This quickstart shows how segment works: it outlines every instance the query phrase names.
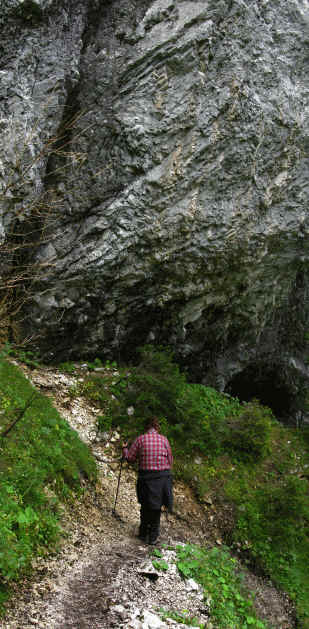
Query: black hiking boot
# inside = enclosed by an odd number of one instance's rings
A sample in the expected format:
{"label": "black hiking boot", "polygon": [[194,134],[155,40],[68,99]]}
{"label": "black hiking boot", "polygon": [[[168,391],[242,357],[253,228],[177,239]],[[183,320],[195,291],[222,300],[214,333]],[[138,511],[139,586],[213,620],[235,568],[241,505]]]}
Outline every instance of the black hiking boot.
{"label": "black hiking boot", "polygon": [[147,543],[148,539],[148,535],[143,535],[139,534],[137,537],[139,540],[145,543]]}

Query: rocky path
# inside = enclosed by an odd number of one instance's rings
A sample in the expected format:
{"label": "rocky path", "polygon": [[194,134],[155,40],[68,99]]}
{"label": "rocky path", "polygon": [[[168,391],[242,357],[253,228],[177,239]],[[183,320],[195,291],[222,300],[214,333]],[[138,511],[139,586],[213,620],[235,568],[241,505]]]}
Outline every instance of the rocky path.
{"label": "rocky path", "polygon": [[[201,600],[201,593],[195,586],[182,581],[175,570],[172,551],[164,550],[170,568],[163,573],[155,571],[149,559],[149,547],[140,543],[136,537],[139,515],[135,494],[135,472],[125,463],[123,467],[115,515],[113,511],[119,472],[117,433],[100,438],[95,430],[97,410],[80,398],[68,403],[67,389],[75,378],[43,369],[28,373],[34,384],[52,396],[58,409],[79,432],[82,438],[88,442],[99,459],[99,479],[95,491],[86,491],[82,500],[67,507],[63,516],[63,524],[66,534],[60,552],[55,556],[35,561],[33,575],[19,586],[9,606],[6,616],[0,623],[1,629],[103,629],[127,627],[128,629],[185,628],[171,620],[160,621],[157,613],[159,608],[180,611],[187,609],[210,629],[213,627],[207,604]],[[163,515],[160,543],[166,542],[170,547],[186,542],[208,545],[220,544],[220,518],[212,505],[198,505],[186,486],[177,483],[175,490],[175,514],[167,521]],[[251,590],[255,591],[259,613],[277,629],[294,629],[293,613],[289,602],[268,583],[252,574],[248,574],[247,580]]]}

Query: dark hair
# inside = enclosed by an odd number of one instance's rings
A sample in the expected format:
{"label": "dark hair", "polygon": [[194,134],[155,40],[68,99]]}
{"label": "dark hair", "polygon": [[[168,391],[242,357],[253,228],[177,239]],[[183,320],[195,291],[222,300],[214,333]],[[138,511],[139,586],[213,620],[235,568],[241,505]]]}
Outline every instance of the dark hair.
{"label": "dark hair", "polygon": [[145,424],[146,430],[153,428],[158,432],[160,432],[160,425],[159,421],[157,417],[151,417],[153,418],[148,418],[146,421],[146,426]]}

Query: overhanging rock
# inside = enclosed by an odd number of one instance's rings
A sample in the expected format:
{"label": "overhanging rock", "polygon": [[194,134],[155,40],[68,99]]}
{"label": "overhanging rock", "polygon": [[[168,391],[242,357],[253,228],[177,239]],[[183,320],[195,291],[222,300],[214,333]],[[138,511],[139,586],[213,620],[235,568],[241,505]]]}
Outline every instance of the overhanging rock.
{"label": "overhanging rock", "polygon": [[[30,288],[34,296],[27,311],[25,333],[34,335],[41,350],[50,359],[85,355],[132,356],[136,347],[146,342],[170,343],[197,379],[220,380],[220,362],[228,360],[230,370],[221,380],[225,388],[233,376],[233,363],[241,363],[241,370],[258,360],[281,367],[293,355],[303,365],[304,335],[308,321],[308,107],[307,59],[309,7],[302,0],[258,2],[231,0],[165,0],[46,3],[39,20],[23,22],[18,46],[13,38],[18,18],[9,14],[5,31],[7,55],[2,70],[6,92],[3,108],[4,138],[9,138],[9,120],[16,120],[17,150],[30,124],[32,160],[38,153],[23,189],[23,204],[30,199],[32,206],[43,191],[57,212],[47,213],[43,226],[44,240],[36,255],[46,271]],[[57,131],[61,139],[46,156],[42,148]],[[13,157],[3,150],[4,174],[13,171]],[[20,206],[9,197],[7,201],[12,216]]]}

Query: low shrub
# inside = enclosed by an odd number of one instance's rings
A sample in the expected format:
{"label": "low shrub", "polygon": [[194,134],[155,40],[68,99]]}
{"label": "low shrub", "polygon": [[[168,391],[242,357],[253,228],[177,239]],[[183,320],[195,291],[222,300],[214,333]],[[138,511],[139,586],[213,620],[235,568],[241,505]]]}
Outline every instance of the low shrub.
{"label": "low shrub", "polygon": [[72,362],[66,361],[68,362],[63,362],[58,365],[58,368],[68,374],[71,374],[76,372],[76,367],[74,363]]}
{"label": "low shrub", "polygon": [[309,561],[309,519],[308,484],[306,480],[288,474],[281,478],[269,473],[264,479],[259,481],[253,476],[258,486],[254,487],[252,482],[246,481],[239,478],[226,486],[225,491],[237,504],[237,514],[233,536],[234,540],[242,550],[243,558],[263,572],[271,576],[273,580],[287,592],[295,602],[298,612],[298,616],[304,629],[309,627],[309,574],[308,569]]}
{"label": "low shrub", "polygon": [[[239,401],[219,393],[210,387],[188,383],[185,376],[174,361],[172,352],[167,349],[156,349],[151,346],[146,346],[140,349],[141,361],[137,367],[132,367],[125,388],[120,381],[121,386],[116,387],[114,391],[118,402],[112,410],[115,425],[123,426],[126,436],[130,438],[143,429],[146,417],[156,416],[160,417],[162,432],[167,435],[176,454],[180,458],[187,457],[191,460],[192,452],[213,456],[222,452],[228,426],[226,418],[238,415],[242,408]],[[128,414],[128,408],[134,409],[134,413]]]}
{"label": "low shrub", "polygon": [[101,432],[108,432],[112,427],[112,423],[113,419],[111,415],[106,414],[104,415],[98,415],[97,420],[98,427]]}
{"label": "low shrub", "polygon": [[12,347],[8,344],[4,351],[4,355],[6,356],[10,355],[16,358],[21,362],[32,368],[37,368],[41,366],[41,361],[40,357],[37,353],[30,350],[26,350],[25,348],[16,346],[17,347]]}
{"label": "low shrub", "polygon": [[244,629],[267,629],[268,624],[258,618],[250,594],[243,585],[243,579],[236,561],[226,549],[213,548],[209,550],[190,545],[177,547],[177,567],[182,576],[187,579],[192,578],[202,585],[205,599],[209,601],[212,624],[214,621],[220,629],[228,629],[232,627]]}
{"label": "low shrub", "polygon": [[77,385],[77,394],[81,395],[90,401],[96,403],[100,407],[104,409],[106,404],[106,402],[110,400],[110,393],[107,386],[106,381],[99,375],[91,375]]}
{"label": "low shrub", "polygon": [[104,367],[103,366],[103,364],[100,358],[96,357],[93,361],[89,361],[87,362],[87,366],[90,371],[92,371],[96,369]]}
{"label": "low shrub", "polygon": [[[296,544],[306,541],[306,528],[309,522],[308,485],[296,477],[289,477],[280,482],[274,481],[263,485],[247,494],[243,494],[238,507],[238,520],[235,532],[235,538],[248,540],[254,554],[254,548],[259,547],[258,557],[263,560],[263,565],[267,567],[269,556],[268,542],[272,541],[272,547],[278,548],[281,553],[291,551]],[[268,551],[261,554],[261,548],[264,543]]]}
{"label": "low shrub", "polygon": [[252,400],[244,406],[242,411],[237,416],[237,420],[234,419],[229,422],[230,430],[226,431],[224,443],[225,450],[239,459],[248,462],[255,462],[260,460],[268,454],[271,436],[275,420],[271,410],[267,407],[263,406],[256,400]]}

